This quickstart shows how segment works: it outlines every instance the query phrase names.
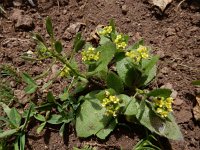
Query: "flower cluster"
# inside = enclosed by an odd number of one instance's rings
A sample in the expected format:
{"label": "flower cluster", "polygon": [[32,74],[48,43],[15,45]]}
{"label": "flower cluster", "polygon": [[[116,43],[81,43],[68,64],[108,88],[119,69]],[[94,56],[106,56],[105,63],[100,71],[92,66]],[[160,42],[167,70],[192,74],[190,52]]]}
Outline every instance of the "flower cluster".
{"label": "flower cluster", "polygon": [[118,49],[125,49],[127,45],[127,43],[126,43],[124,38],[120,33],[118,36],[117,34],[116,40],[115,38],[114,42],[116,45]]}
{"label": "flower cluster", "polygon": [[63,70],[62,68],[62,72],[61,70],[60,75],[62,77],[67,77],[70,73],[70,67],[69,69],[66,65]]}
{"label": "flower cluster", "polygon": [[102,107],[106,108],[106,113],[107,115],[111,115],[115,117],[117,116],[117,112],[119,111],[120,105],[120,99],[113,95],[111,95],[109,91],[105,91],[106,95],[106,96],[102,101]]}
{"label": "flower cluster", "polygon": [[165,99],[164,97],[155,97],[153,100],[153,104],[154,102],[156,112],[163,118],[167,117],[170,112],[172,112],[172,106],[173,98],[169,97]]}
{"label": "flower cluster", "polygon": [[92,47],[90,47],[86,50],[84,50],[81,52],[82,56],[82,60],[85,61],[97,61],[99,58],[100,52],[94,50],[96,49]]}
{"label": "flower cluster", "polygon": [[107,26],[103,28],[102,31],[99,32],[99,34],[105,36],[109,35],[112,31],[112,26]]}
{"label": "flower cluster", "polygon": [[134,62],[138,63],[139,61],[140,63],[141,59],[145,59],[149,57],[148,48],[144,46],[140,45],[139,44],[139,48],[137,50],[133,50],[129,52],[126,52],[126,56],[129,57],[134,60]]}

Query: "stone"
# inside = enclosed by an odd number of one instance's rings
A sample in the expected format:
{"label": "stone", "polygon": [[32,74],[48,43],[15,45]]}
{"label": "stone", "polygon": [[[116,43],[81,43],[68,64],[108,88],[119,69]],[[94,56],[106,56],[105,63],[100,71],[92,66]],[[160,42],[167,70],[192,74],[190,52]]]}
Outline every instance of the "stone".
{"label": "stone", "polygon": [[73,35],[66,30],[63,35],[62,38],[64,40],[71,40],[73,36]]}
{"label": "stone", "polygon": [[26,104],[29,100],[28,94],[27,96],[24,90],[14,90],[14,94],[17,99],[19,103],[24,104]]}
{"label": "stone", "polygon": [[74,34],[75,34],[80,31],[81,27],[84,26],[85,26],[85,24],[80,22],[75,22],[77,23],[71,23],[69,27],[66,29],[69,33]]}
{"label": "stone", "polygon": [[176,34],[176,30],[173,28],[167,28],[166,34],[165,34],[167,37],[172,36]]}
{"label": "stone", "polygon": [[13,5],[16,7],[20,7],[22,4],[22,0],[15,0],[14,2],[13,0]]}
{"label": "stone", "polygon": [[168,67],[164,67],[161,69],[161,73],[164,74],[168,74],[169,70],[169,68]]}
{"label": "stone", "polygon": [[183,104],[183,100],[179,98],[176,98],[173,102],[174,105],[179,106]]}
{"label": "stone", "polygon": [[122,5],[122,12],[123,14],[127,14],[128,11],[127,6],[128,5]]}
{"label": "stone", "polygon": [[176,90],[172,89],[172,93],[171,96],[173,99],[177,99],[176,98],[178,94],[178,92]]}
{"label": "stone", "polygon": [[34,27],[33,19],[28,15],[24,15],[22,10],[16,9],[14,9],[14,11],[12,15],[11,14],[11,19],[14,23],[14,26],[16,30],[20,30],[29,31],[33,29]]}

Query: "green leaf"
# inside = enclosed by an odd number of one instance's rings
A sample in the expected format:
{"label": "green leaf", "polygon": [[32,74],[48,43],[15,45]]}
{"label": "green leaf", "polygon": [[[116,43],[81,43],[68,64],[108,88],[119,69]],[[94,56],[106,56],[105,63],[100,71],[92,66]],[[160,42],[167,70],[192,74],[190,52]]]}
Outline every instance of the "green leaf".
{"label": "green leaf", "polygon": [[152,58],[148,59],[144,59],[142,62],[142,70],[143,70],[145,74],[149,74],[149,73],[156,64],[159,59],[159,57],[157,56],[153,56]]}
{"label": "green leaf", "polygon": [[19,113],[16,109],[17,108],[11,108],[11,109],[4,103],[0,102],[0,104],[2,107],[4,111],[8,117],[9,119],[9,123],[15,128],[19,127],[21,123],[21,117]]}
{"label": "green leaf", "polygon": [[125,57],[126,58],[123,58],[117,61],[116,65],[116,69],[118,74],[121,79],[127,86],[131,88],[138,85],[141,78],[141,72],[135,68],[131,62],[127,60],[129,59]]}
{"label": "green leaf", "polygon": [[100,51],[100,57],[97,63],[96,62],[96,67],[92,67],[92,70],[89,70],[88,76],[89,75],[94,75],[96,73],[103,72],[107,73],[108,67],[107,67],[110,62],[113,58],[116,52],[116,48],[115,44],[111,43],[113,42],[109,42],[101,46],[96,49],[98,51]]}
{"label": "green leaf", "polygon": [[50,90],[47,94],[47,98],[48,102],[53,103],[55,101],[55,97],[54,97],[52,92]]}
{"label": "green leaf", "polygon": [[[81,106],[78,112],[76,119],[76,128],[77,136],[80,137],[89,137],[89,136],[97,134],[99,131],[109,126],[109,123],[113,117],[105,115],[105,108],[102,108],[99,100],[95,98],[95,96],[98,92],[97,91],[93,91],[85,96],[83,99],[85,100]],[[104,135],[105,138],[108,135]],[[108,133],[108,134],[110,133],[106,132],[104,133]]]}
{"label": "green leaf", "polygon": [[148,96],[151,97],[149,96],[158,97],[162,97],[166,98],[170,97],[170,96],[172,92],[170,89],[156,89],[152,91],[147,94],[147,96]]}
{"label": "green leaf", "polygon": [[102,35],[98,35],[100,36],[100,40],[99,44],[102,45],[106,44],[106,43],[110,42],[110,39]]}
{"label": "green leaf", "polygon": [[138,83],[138,87],[142,87],[147,85],[148,84],[153,80],[156,75],[157,68],[156,64],[159,58],[156,56],[153,57],[149,59],[143,59],[142,61],[141,76]]}
{"label": "green leaf", "polygon": [[61,124],[63,121],[63,119],[61,115],[54,114],[49,117],[51,118],[47,120],[48,123],[53,124]]}
{"label": "green leaf", "polygon": [[0,134],[0,139],[3,138],[9,137],[10,136],[18,132],[18,130],[16,129],[10,129],[12,130],[7,130],[1,133]]}
{"label": "green leaf", "polygon": [[28,112],[26,116],[25,121],[22,128],[22,131],[25,129],[28,124],[29,119],[30,121],[31,114],[32,116],[34,112],[32,111],[34,111],[33,108],[34,107],[33,104],[31,104],[28,110]]}
{"label": "green leaf", "polygon": [[35,82],[28,74],[24,73],[22,75],[22,79],[29,85],[25,88],[25,92],[28,94],[34,93],[36,90],[38,86],[37,85]]}
{"label": "green leaf", "polygon": [[36,132],[37,132],[38,135],[44,128],[46,124],[46,122],[43,122],[43,123],[38,126],[40,127],[38,127]]}
{"label": "green leaf", "polygon": [[161,149],[153,144],[153,143],[157,143],[158,141],[156,138],[151,135],[148,135],[148,137],[139,141],[134,147],[134,150],[161,150]]}
{"label": "green leaf", "polygon": [[0,102],[0,104],[2,107],[7,116],[10,116],[11,109],[4,103],[2,102]]}
{"label": "green leaf", "polygon": [[[22,113],[22,117],[26,119],[31,117],[35,115],[36,113],[36,108],[35,110],[36,105],[35,104],[31,102],[30,105],[29,109],[24,110],[23,115]],[[29,115],[29,113],[30,113],[30,114]]]}
{"label": "green leaf", "polygon": [[11,108],[11,109],[10,113],[8,117],[9,117],[9,119],[15,127],[19,127],[21,123],[21,117],[19,113],[16,108]]}
{"label": "green leaf", "polygon": [[45,43],[44,39],[38,34],[34,34],[33,37],[33,39],[43,43]]}
{"label": "green leaf", "polygon": [[112,88],[113,89],[117,92],[119,93],[123,92],[124,88],[122,80],[119,78],[120,77],[113,72],[111,70],[108,74],[107,79],[107,84],[108,88]]}
{"label": "green leaf", "polygon": [[59,97],[61,101],[66,101],[69,97],[69,92],[65,90],[64,93],[60,94]]}
{"label": "green leaf", "polygon": [[152,66],[154,67],[150,70],[149,71],[146,78],[144,79],[146,80],[142,83],[145,87],[147,85],[155,78],[157,70],[157,66],[155,65],[156,66]]}
{"label": "green leaf", "polygon": [[40,56],[44,56],[45,53],[46,55],[47,50],[48,50],[44,43],[40,42],[38,42],[36,48],[37,52]]}
{"label": "green leaf", "polygon": [[106,96],[106,92],[104,91],[108,91],[110,94],[111,95],[116,95],[116,91],[115,90],[110,88],[111,89],[106,89],[101,91],[97,93],[95,97],[99,100],[102,101],[103,101],[103,100]]}
{"label": "green leaf", "polygon": [[193,85],[200,86],[200,80],[196,80],[192,82]]}
{"label": "green leaf", "polygon": [[98,138],[99,137],[101,139],[105,139],[115,128],[117,124],[117,120],[116,119],[112,119],[105,128],[102,129],[96,134]]}
{"label": "green leaf", "polygon": [[75,51],[76,52],[77,52],[82,49],[85,44],[85,41],[83,40],[80,32],[78,32],[75,38],[73,47]]}
{"label": "green leaf", "polygon": [[50,17],[47,17],[46,22],[46,29],[51,38],[53,38],[54,34],[53,33],[53,27],[52,22]]}
{"label": "green leaf", "polygon": [[36,85],[35,81],[28,75],[28,74],[24,73],[22,75],[23,80],[28,84],[32,84]]}
{"label": "green leaf", "polygon": [[51,79],[50,81],[46,83],[42,86],[41,90],[43,90],[49,87],[53,82]]}
{"label": "green leaf", "polygon": [[25,148],[25,133],[24,133],[20,135],[19,138],[20,150],[24,150]]}
{"label": "green leaf", "polygon": [[110,26],[112,26],[112,33],[114,33],[115,35],[116,30],[115,23],[113,19],[111,19],[109,23]]}
{"label": "green leaf", "polygon": [[6,140],[0,140],[0,150],[7,150],[6,148],[6,144],[7,146]]}
{"label": "green leaf", "polygon": [[139,108],[139,106],[135,98],[133,97],[129,97],[125,98],[130,100],[127,101],[129,101],[126,107],[126,109],[124,113],[124,115],[130,116],[134,115],[134,117],[137,113]]}
{"label": "green leaf", "polygon": [[62,45],[60,41],[56,41],[55,44],[55,50],[59,53],[61,53],[63,49]]}
{"label": "green leaf", "polygon": [[33,85],[28,85],[24,90],[27,94],[31,94],[35,92],[37,90],[37,86]]}
{"label": "green leaf", "polygon": [[65,124],[64,122],[60,128],[59,133],[59,135],[63,137],[63,136],[65,129]]}
{"label": "green leaf", "polygon": [[35,119],[39,120],[40,121],[45,122],[46,121],[45,117],[39,114],[35,114],[37,115],[34,115]]}
{"label": "green leaf", "polygon": [[14,150],[20,150],[19,145],[19,136],[18,136],[15,141],[14,144]]}
{"label": "green leaf", "polygon": [[183,140],[183,137],[177,124],[176,123],[174,118],[172,114],[169,114],[169,119],[162,119],[155,114],[146,104],[145,107],[144,111],[141,116],[140,114],[142,114],[139,112],[136,117],[137,117],[140,123],[151,131],[156,133],[169,139],[176,140]]}

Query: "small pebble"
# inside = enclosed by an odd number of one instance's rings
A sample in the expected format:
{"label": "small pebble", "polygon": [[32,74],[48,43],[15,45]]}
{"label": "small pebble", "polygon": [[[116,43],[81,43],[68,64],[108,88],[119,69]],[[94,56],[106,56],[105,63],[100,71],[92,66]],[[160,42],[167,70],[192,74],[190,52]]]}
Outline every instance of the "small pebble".
{"label": "small pebble", "polygon": [[124,15],[127,14],[128,10],[126,5],[122,5],[122,12]]}
{"label": "small pebble", "polygon": [[173,102],[173,104],[179,106],[183,104],[183,100],[179,98],[176,98]]}
{"label": "small pebble", "polygon": [[63,15],[66,15],[67,14],[67,10],[65,10],[67,9],[63,10]]}

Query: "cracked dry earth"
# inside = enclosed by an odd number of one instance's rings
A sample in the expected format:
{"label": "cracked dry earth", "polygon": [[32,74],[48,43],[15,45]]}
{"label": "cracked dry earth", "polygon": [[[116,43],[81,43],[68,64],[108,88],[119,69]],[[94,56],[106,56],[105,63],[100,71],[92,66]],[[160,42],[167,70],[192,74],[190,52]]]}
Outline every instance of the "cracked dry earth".
{"label": "cracked dry earth", "polygon": [[[40,74],[47,68],[49,62],[37,63],[27,62],[20,57],[28,51],[34,51],[36,45],[31,38],[31,32],[37,32],[42,34],[45,38],[49,38],[45,31],[44,21],[47,16],[51,16],[55,29],[56,38],[61,39],[66,52],[70,51],[72,46],[73,38],[78,31],[81,31],[84,37],[91,37],[90,33],[99,25],[106,25],[111,18],[113,18],[119,31],[127,34],[131,37],[129,42],[134,42],[143,38],[146,44],[152,47],[154,53],[160,55],[160,60],[158,66],[158,75],[150,87],[152,88],[165,86],[173,90],[175,100],[173,106],[174,114],[184,136],[184,141],[169,141],[164,138],[160,138],[164,150],[200,150],[200,131],[199,122],[195,121],[192,110],[196,103],[195,96],[198,89],[191,85],[191,81],[200,79],[200,2],[197,0],[187,0],[181,4],[177,10],[177,7],[180,1],[175,0],[167,7],[163,13],[156,7],[147,2],[147,0],[61,0],[57,1],[49,0],[43,0],[33,1],[36,6],[34,7],[27,1],[22,2],[13,0],[5,6],[6,14],[0,16],[0,64],[9,64],[22,71],[27,72],[33,76]],[[86,139],[81,139],[77,138],[73,127],[69,125],[66,130],[66,136],[62,138],[58,134],[59,127],[49,126],[39,135],[35,133],[38,123],[33,122],[30,126],[27,135],[26,150],[39,150],[43,149],[56,150],[60,150],[73,149],[74,146],[78,147],[82,147],[86,144],[93,146],[100,150],[107,149],[118,149],[131,150],[136,143],[145,136],[143,127],[131,125],[131,132],[123,126],[120,126],[104,141],[99,140],[94,137]],[[68,83],[62,82],[56,82],[53,89],[56,92],[61,90]],[[12,87],[16,90],[23,90],[19,87]]]}

